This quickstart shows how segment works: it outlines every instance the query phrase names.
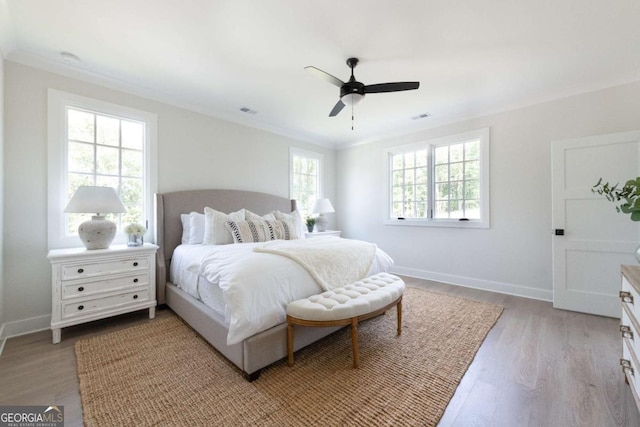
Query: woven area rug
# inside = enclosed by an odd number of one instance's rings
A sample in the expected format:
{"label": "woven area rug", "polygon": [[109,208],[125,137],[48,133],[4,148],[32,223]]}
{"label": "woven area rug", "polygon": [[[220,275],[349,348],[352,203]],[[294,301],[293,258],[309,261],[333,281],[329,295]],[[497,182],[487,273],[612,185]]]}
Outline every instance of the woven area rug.
{"label": "woven area rug", "polygon": [[359,328],[360,369],[353,369],[349,328],[342,329],[317,343],[295,353],[295,366],[287,367],[286,358],[265,369],[257,381],[248,383],[238,370],[176,316],[160,319],[124,330],[78,341],[75,346],[85,426],[147,426],[156,425],[185,426],[361,426],[369,425],[410,426],[431,426],[436,425],[482,342],[501,314],[502,307],[408,287],[403,300],[403,333],[396,337],[396,314],[394,309],[379,317],[363,322]]}

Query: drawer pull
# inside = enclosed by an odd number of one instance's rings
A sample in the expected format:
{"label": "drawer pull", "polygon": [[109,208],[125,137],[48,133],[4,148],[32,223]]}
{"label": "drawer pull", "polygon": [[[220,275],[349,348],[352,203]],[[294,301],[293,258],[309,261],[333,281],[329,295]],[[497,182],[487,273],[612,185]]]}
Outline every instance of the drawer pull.
{"label": "drawer pull", "polygon": [[79,288],[78,286],[78,291],[80,292],[84,291],[84,287],[80,286]]}
{"label": "drawer pull", "polygon": [[78,305],[78,310],[83,310],[84,308],[83,304],[82,306],[81,304],[79,307]]}
{"label": "drawer pull", "polygon": [[630,367],[622,367],[622,370],[625,375],[627,372],[633,376],[634,376],[634,369]]}
{"label": "drawer pull", "polygon": [[136,293],[134,296],[133,294],[133,299],[137,299],[138,297],[138,296]]}
{"label": "drawer pull", "polygon": [[631,330],[630,326],[624,325],[620,325],[620,327],[619,327],[622,337],[625,338],[633,339],[634,335],[632,330]]}
{"label": "drawer pull", "polygon": [[620,299],[621,297],[622,302],[629,303],[633,304],[634,300],[633,296],[630,292],[626,291],[620,291],[619,294]]}
{"label": "drawer pull", "polygon": [[133,265],[135,267],[139,266],[138,265],[138,262],[134,262]]}
{"label": "drawer pull", "polygon": [[139,279],[138,278],[134,278],[133,281],[134,283],[138,283]]}
{"label": "drawer pull", "polygon": [[82,268],[80,268],[76,271],[80,274],[84,272],[84,269]]}

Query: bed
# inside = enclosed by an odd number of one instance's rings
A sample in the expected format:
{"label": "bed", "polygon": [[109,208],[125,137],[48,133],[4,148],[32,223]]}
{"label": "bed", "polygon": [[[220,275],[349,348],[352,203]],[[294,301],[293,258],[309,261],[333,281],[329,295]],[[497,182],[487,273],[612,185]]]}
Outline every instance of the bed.
{"label": "bed", "polygon": [[[216,306],[215,302],[221,291],[214,286],[202,287],[199,294],[179,283],[186,280],[183,275],[192,260],[201,256],[208,250],[206,245],[181,245],[183,240],[181,215],[191,212],[202,212],[207,207],[223,212],[233,212],[243,209],[262,215],[275,211],[290,212],[296,209],[295,201],[280,196],[248,191],[214,189],[209,190],[191,190],[157,194],[155,199],[156,227],[155,241],[158,246],[156,271],[157,283],[157,297],[159,304],[166,304],[232,363],[238,367],[249,381],[257,380],[261,369],[287,356],[286,321],[278,322],[264,330],[258,330],[237,336],[234,341],[230,338],[234,333],[234,322],[230,326],[229,317],[223,305]],[[339,327],[327,328],[303,328],[296,332],[295,351],[336,331]],[[255,258],[251,248],[252,243],[243,243],[229,248],[246,252]],[[192,267],[189,274],[198,276],[198,283],[208,283],[203,272]],[[217,247],[209,247],[214,255]],[[377,270],[385,269],[385,266],[376,266]],[[311,292],[309,288],[298,292]],[[173,277],[179,286],[172,282]]]}

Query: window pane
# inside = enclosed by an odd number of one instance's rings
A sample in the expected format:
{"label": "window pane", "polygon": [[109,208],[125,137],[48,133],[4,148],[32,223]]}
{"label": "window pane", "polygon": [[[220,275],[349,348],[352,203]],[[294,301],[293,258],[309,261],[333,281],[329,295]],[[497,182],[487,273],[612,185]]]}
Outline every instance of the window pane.
{"label": "window pane", "polygon": [[465,184],[465,193],[464,198],[467,199],[479,199],[479,181],[475,180],[471,181],[466,181]]}
{"label": "window pane", "polygon": [[94,145],[90,144],[73,142],[69,142],[68,147],[68,171],[73,172],[81,172],[94,173]]}
{"label": "window pane", "polygon": [[428,194],[427,192],[428,190],[426,185],[417,185],[415,188],[415,194],[416,200],[422,203],[426,203]]}
{"label": "window pane", "polygon": [[392,158],[392,169],[394,170],[398,170],[403,168],[403,156],[401,155],[393,155]]}
{"label": "window pane", "polygon": [[464,146],[464,144],[454,144],[450,146],[450,157],[449,161],[452,162],[459,162],[463,160],[464,158],[463,152]]}
{"label": "window pane", "polygon": [[96,117],[97,133],[96,131],[97,143],[99,144],[117,146],[119,146],[119,126],[120,120],[115,118],[97,115]]}
{"label": "window pane", "polygon": [[67,179],[67,189],[68,187],[67,196],[69,201],[79,186],[90,186],[94,185],[94,179],[93,175],[72,173],[69,173]]}
{"label": "window pane", "polygon": [[121,121],[122,133],[122,147],[135,149],[142,150],[144,146],[144,124],[137,122],[132,122],[123,120]]}
{"label": "window pane", "polygon": [[142,179],[122,179],[122,188],[120,193],[120,197],[123,203],[127,208],[135,206],[142,205],[143,197],[143,192]]}
{"label": "window pane", "polygon": [[94,185],[101,186],[106,186],[114,188],[118,193],[120,185],[120,181],[119,177],[99,175],[97,175],[96,178],[96,184]]}
{"label": "window pane", "polygon": [[435,181],[438,182],[445,182],[449,180],[449,175],[448,164],[442,164],[444,165],[439,165],[435,167]]}
{"label": "window pane", "polygon": [[414,152],[404,153],[404,167],[407,168],[413,168],[415,164],[415,154]]}
{"label": "window pane", "polygon": [[415,169],[406,169],[404,179],[405,177],[405,184],[408,185],[413,185],[415,182]]}
{"label": "window pane", "polygon": [[417,167],[426,167],[428,162],[428,152],[425,148],[425,150],[421,150],[416,152],[415,165]]}
{"label": "window pane", "polygon": [[478,219],[480,218],[480,214],[479,201],[477,200],[466,200],[465,203],[465,217],[471,219]]}
{"label": "window pane", "polygon": [[470,180],[474,180],[479,179],[479,161],[469,161],[464,163],[465,167],[465,179]]}
{"label": "window pane", "polygon": [[438,200],[448,200],[449,196],[449,183],[438,183],[440,184],[436,184],[435,193],[435,198]]}
{"label": "window pane", "polygon": [[415,170],[416,176],[416,184],[427,184],[428,182],[428,169],[425,167],[421,168],[419,168]]}
{"label": "window pane", "polygon": [[465,143],[465,160],[472,160],[479,159],[479,146],[480,144],[478,140],[477,140]]}
{"label": "window pane", "polygon": [[142,177],[143,167],[143,157],[141,151],[122,149],[122,175],[130,177]]}
{"label": "window pane", "polygon": [[401,186],[394,186],[392,191],[392,202],[397,202],[402,201],[403,197],[403,187]]}
{"label": "window pane", "polygon": [[308,169],[307,173],[311,175],[316,175],[317,173],[317,163],[319,163],[315,160],[309,160],[308,163]]}
{"label": "window pane", "polygon": [[448,153],[449,147],[447,146],[439,146],[441,147],[436,147],[434,151],[436,152],[434,153],[435,159],[435,164],[439,164],[448,163],[449,161]]}
{"label": "window pane", "polygon": [[448,218],[449,216],[448,211],[449,213],[449,206],[448,202],[444,201],[438,201],[440,202],[436,202],[435,207],[434,217],[437,218]]}
{"label": "window pane", "polygon": [[67,233],[72,234],[77,234],[79,226],[84,222],[92,219],[92,214],[88,213],[81,214],[79,213],[74,213],[70,214],[67,214]]}
{"label": "window pane", "polygon": [[67,110],[68,116],[68,124],[67,131],[68,139],[72,140],[88,142],[94,143],[94,115],[86,112],[70,109]]}
{"label": "window pane", "polygon": [[401,202],[400,202],[393,203],[393,204],[391,216],[396,218],[398,217],[402,217],[403,215],[403,205]]}
{"label": "window pane", "polygon": [[404,174],[402,170],[398,171],[394,171],[393,174],[393,186],[399,186],[404,184]]}
{"label": "window pane", "polygon": [[449,204],[449,217],[452,218],[462,218],[463,216],[462,205],[463,207],[463,201],[461,200],[451,200]]}
{"label": "window pane", "polygon": [[449,179],[453,181],[456,180],[462,180],[464,179],[463,170],[463,163],[451,163],[449,167]]}
{"label": "window pane", "polygon": [[451,182],[449,188],[450,192],[449,190],[450,199],[462,199],[464,195],[463,193],[464,189],[464,183],[462,182]]}
{"label": "window pane", "polygon": [[116,148],[101,146],[97,146],[96,149],[97,162],[96,167],[97,174],[118,175],[119,173],[119,156],[120,150]]}

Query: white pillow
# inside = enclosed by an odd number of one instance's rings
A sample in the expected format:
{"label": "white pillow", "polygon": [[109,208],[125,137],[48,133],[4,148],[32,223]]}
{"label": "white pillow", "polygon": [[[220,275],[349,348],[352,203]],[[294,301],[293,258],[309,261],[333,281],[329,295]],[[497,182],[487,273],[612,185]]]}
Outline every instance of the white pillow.
{"label": "white pillow", "polygon": [[228,214],[206,207],[204,211],[204,233],[203,244],[208,245],[230,244],[235,242],[231,234],[224,225],[228,221],[243,221],[245,218],[245,209],[240,209],[239,211]]}
{"label": "white pillow", "polygon": [[275,212],[268,213],[263,216],[261,216],[252,212],[248,210],[245,210],[245,220],[261,220],[272,221],[276,221]]}
{"label": "white pillow", "polygon": [[299,211],[296,210],[288,214],[277,211],[273,212],[277,220],[285,220],[289,221],[294,224],[296,234],[299,239],[305,239],[305,226]]}
{"label": "white pillow", "polygon": [[180,216],[182,224],[183,230],[181,242],[183,244],[188,244],[189,242],[190,226],[190,215],[188,214],[181,214]]}
{"label": "white pillow", "polygon": [[199,244],[203,243],[204,236],[205,230],[205,215],[201,213],[195,212],[191,212],[189,216],[190,216],[190,223],[189,244]]}

